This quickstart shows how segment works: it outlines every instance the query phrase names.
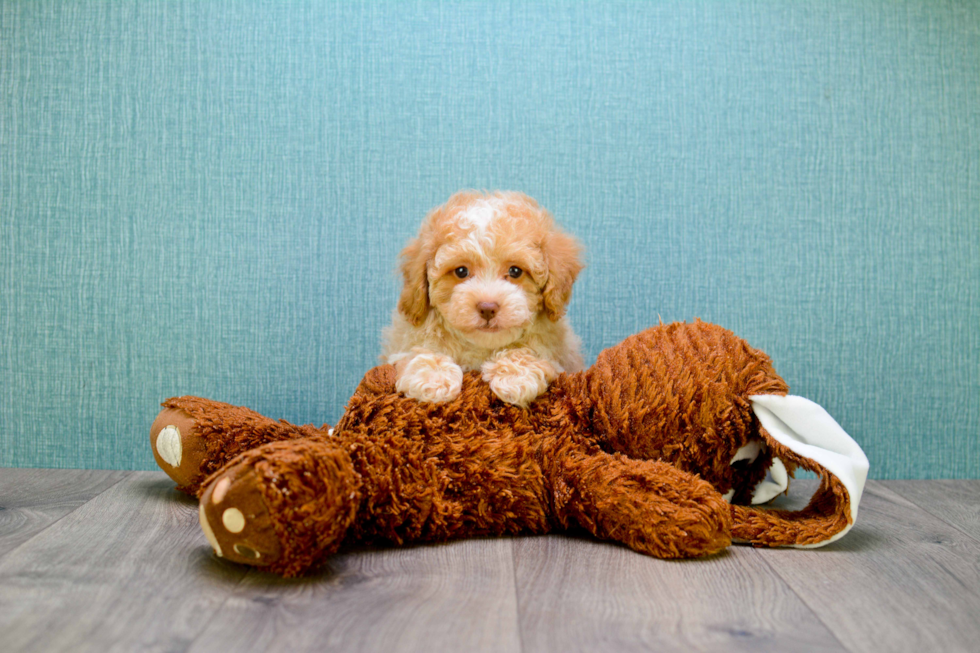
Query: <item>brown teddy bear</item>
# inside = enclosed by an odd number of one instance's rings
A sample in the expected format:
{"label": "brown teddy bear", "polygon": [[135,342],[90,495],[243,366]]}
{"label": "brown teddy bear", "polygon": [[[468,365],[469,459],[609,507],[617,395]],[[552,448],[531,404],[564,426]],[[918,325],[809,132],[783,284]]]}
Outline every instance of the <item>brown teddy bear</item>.
{"label": "brown teddy bear", "polygon": [[[158,463],[184,491],[199,495],[201,526],[218,556],[290,576],[309,570],[344,544],[430,542],[477,536],[548,532],[579,527],[599,538],[618,541],[640,552],[663,558],[703,556],[722,550],[734,539],[762,546],[818,546],[837,539],[852,526],[869,464],[862,451],[821,407],[791,395],[766,355],[720,327],[699,321],[656,326],[604,351],[589,370],[561,376],[526,410],[500,401],[476,373],[467,374],[459,398],[444,404],[420,403],[396,393],[394,368],[386,365],[368,371],[335,428],[294,425],[267,418],[247,409],[193,397],[169,399],[151,428],[151,444]],[[783,492],[797,466],[820,474],[820,486],[805,509],[791,512],[751,507]]]}

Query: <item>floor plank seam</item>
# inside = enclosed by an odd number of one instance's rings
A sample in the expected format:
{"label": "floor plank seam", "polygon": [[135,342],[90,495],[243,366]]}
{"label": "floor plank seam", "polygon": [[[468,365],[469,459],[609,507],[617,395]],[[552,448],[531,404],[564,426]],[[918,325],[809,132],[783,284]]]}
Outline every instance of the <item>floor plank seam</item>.
{"label": "floor plank seam", "polygon": [[[244,594],[246,592],[241,588],[248,578],[254,573],[261,573],[253,567],[247,567],[242,570],[240,577],[232,589],[229,589],[225,594],[219,605],[212,610],[208,618],[197,631],[187,638],[187,643],[183,650],[188,651],[193,650],[198,641],[212,628],[230,601],[236,597],[240,593]],[[211,557],[215,555],[208,545],[208,552]],[[176,555],[190,555],[189,551]],[[194,519],[194,529],[198,528]],[[234,566],[238,569],[238,564]]]}
{"label": "floor plank seam", "polygon": [[226,594],[220,604],[212,612],[208,620],[202,626],[188,641],[185,651],[193,650],[194,646],[211,627],[215,624],[227,605],[236,595],[240,590],[244,593],[241,589],[246,580],[255,570],[249,569],[244,572],[239,580],[235,585],[234,590]]}
{"label": "floor plank seam", "polygon": [[[763,555],[759,549],[754,552],[759,553],[763,562],[782,582],[792,593],[798,597],[801,602],[810,612],[817,621],[823,625],[840,647],[841,649],[850,653],[856,653],[841,641],[831,624],[827,622],[807,599],[805,596],[801,595],[789,580]],[[875,482],[869,481],[869,485]]]}
{"label": "floor plank seam", "polygon": [[901,494],[882,484],[878,484],[878,488],[882,488],[895,495],[911,503],[931,516],[941,521],[963,535],[980,544],[980,538],[973,534],[963,529],[960,525],[937,513],[927,507],[917,502],[912,498]]}
{"label": "floor plank seam", "polygon": [[811,613],[816,620],[824,626],[843,651],[847,651],[850,653],[856,653],[854,650],[845,645],[838,636],[831,624],[822,618],[820,614],[806,597],[800,594],[789,580],[762,555],[763,561],[766,565],[786,586],[792,593],[798,597],[801,602]]}
{"label": "floor plank seam", "polygon": [[512,562],[512,570],[515,604],[515,617],[517,634],[519,647],[519,651],[523,653],[525,649],[523,630],[521,623],[521,605],[518,585],[517,570],[518,565],[517,554],[517,549],[514,538],[510,537],[510,543]]}
{"label": "floor plank seam", "polygon": [[24,547],[30,545],[34,540],[42,535],[51,528],[70,516],[91,502],[116,486],[123,481],[129,478],[135,473],[131,470],[97,470],[95,471],[124,472],[124,475],[110,485],[106,487],[71,510],[62,515],[31,536],[31,537],[10,550],[0,555],[0,564],[4,560],[20,550]]}
{"label": "floor plank seam", "polygon": [[[798,591],[790,581],[769,561],[765,555],[761,555],[761,551],[757,551],[765,564],[801,602],[810,612],[816,620],[825,627],[835,642],[839,645],[841,650],[851,653],[858,653],[846,645],[839,637],[832,624],[823,618],[820,613],[808,599]],[[868,489],[872,486],[879,485],[876,481],[868,481]]]}

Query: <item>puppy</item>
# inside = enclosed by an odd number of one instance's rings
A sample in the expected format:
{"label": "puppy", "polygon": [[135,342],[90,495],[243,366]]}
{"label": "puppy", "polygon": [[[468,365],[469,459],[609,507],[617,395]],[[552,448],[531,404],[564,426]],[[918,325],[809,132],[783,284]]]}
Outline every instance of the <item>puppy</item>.
{"label": "puppy", "polygon": [[398,391],[424,402],[448,402],[459,395],[464,371],[479,370],[496,396],[508,403],[526,408],[562,371],[575,372],[583,367],[579,341],[564,316],[575,279],[583,267],[580,245],[574,238],[558,230],[551,215],[528,196],[517,192],[482,193],[462,190],[427,215],[416,238],[409,242],[400,256],[404,285],[391,326],[384,331],[383,360],[396,366]]}

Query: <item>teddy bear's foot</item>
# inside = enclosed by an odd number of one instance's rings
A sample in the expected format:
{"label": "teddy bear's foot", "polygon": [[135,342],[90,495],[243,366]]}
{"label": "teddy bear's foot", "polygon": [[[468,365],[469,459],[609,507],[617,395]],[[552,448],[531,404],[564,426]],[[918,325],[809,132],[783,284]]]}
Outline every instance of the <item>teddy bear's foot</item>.
{"label": "teddy bear's foot", "polygon": [[207,454],[205,441],[198,433],[195,420],[180,408],[164,407],[153,423],[150,430],[150,439],[153,455],[160,468],[173,480],[177,483],[179,489],[186,492],[193,493],[203,476],[202,468]]}
{"label": "teddy bear's foot", "polygon": [[286,441],[302,438],[329,438],[327,424],[319,429],[309,426],[296,426],[282,420],[273,420],[249,409],[201,398],[188,396],[168,399],[150,429],[151,447],[157,463],[177,484],[179,490],[191,494],[198,495],[205,479],[242,453],[271,442]]}
{"label": "teddy bear's foot", "polygon": [[217,475],[205,489],[199,501],[199,516],[202,529],[216,555],[235,562],[258,566],[275,566],[280,559],[282,551],[270,515],[260,488],[261,480],[252,467],[245,465],[231,465]]}
{"label": "teddy bear's foot", "polygon": [[315,566],[340,546],[353,519],[360,502],[359,482],[348,453],[337,446],[307,438],[290,441],[270,443],[245,452],[205,481],[199,504],[201,526],[216,555],[236,562],[256,566],[287,576],[296,576]]}

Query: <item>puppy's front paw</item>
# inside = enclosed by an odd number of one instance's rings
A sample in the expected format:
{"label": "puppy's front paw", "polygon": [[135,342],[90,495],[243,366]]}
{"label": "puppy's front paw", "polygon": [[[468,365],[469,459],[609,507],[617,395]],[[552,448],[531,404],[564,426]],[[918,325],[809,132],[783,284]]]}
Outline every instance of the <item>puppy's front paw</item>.
{"label": "puppy's front paw", "polygon": [[430,353],[421,353],[412,357],[402,368],[399,364],[399,371],[395,389],[407,396],[422,402],[439,403],[451,401],[460,395],[463,376],[461,368],[445,355]]}
{"label": "puppy's front paw", "polygon": [[558,375],[555,369],[548,361],[542,360],[530,353],[520,350],[502,352],[481,366],[483,380],[487,382],[495,395],[505,402],[521,407],[526,407],[548,388],[549,383]]}

